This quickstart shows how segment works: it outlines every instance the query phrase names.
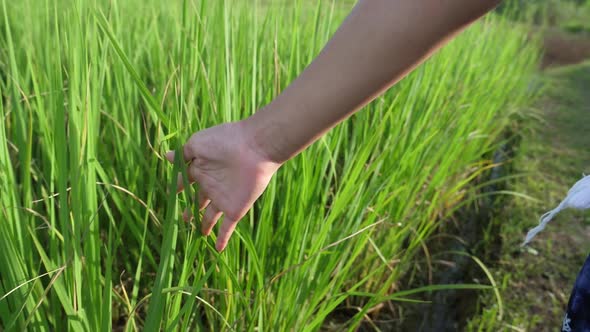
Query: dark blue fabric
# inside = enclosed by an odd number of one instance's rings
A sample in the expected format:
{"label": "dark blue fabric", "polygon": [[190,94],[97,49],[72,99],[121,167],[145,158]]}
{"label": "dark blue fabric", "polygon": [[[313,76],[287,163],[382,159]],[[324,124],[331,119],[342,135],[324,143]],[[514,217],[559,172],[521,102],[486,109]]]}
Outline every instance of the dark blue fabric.
{"label": "dark blue fabric", "polygon": [[562,332],[590,332],[590,254],[584,264],[577,278],[569,300],[566,315],[563,322],[562,328]]}

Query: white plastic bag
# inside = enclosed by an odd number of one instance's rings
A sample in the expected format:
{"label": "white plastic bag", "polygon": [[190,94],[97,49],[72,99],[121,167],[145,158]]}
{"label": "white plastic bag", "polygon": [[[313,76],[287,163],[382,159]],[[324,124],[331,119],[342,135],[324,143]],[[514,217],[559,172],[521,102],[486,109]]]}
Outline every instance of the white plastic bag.
{"label": "white plastic bag", "polygon": [[528,244],[538,233],[542,231],[549,222],[553,219],[556,214],[565,209],[570,208],[580,210],[590,209],[590,175],[588,175],[579,180],[569,191],[565,199],[554,209],[541,216],[539,225],[529,231],[523,244],[523,246]]}

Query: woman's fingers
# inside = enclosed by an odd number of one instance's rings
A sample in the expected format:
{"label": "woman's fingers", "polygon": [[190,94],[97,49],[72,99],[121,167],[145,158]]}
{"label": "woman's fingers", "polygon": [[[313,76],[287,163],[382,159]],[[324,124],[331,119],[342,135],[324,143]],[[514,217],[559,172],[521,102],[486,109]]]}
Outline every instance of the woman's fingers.
{"label": "woman's fingers", "polygon": [[[208,236],[223,213],[213,204],[207,194],[204,190],[199,190],[197,198],[198,200],[198,207],[200,211],[205,209],[201,224],[201,231],[203,235]],[[219,251],[223,251],[232,235],[239,220],[234,220],[226,217],[221,225],[217,239],[216,248]],[[190,165],[187,169],[187,179],[184,179],[182,173],[179,173],[177,177],[177,192],[184,190],[185,182],[192,183],[196,181],[196,176],[194,173],[198,170]],[[191,149],[186,144],[183,148],[183,158],[185,162],[191,161],[193,157]],[[191,209],[187,208],[183,214],[183,218],[186,222],[190,221],[193,217]],[[169,162],[174,163],[175,154],[173,150],[166,153],[166,158]]]}
{"label": "woman's fingers", "polygon": [[[189,162],[190,161],[195,157],[194,150],[191,145],[187,144],[186,143],[183,147],[183,158],[185,162]],[[174,164],[175,151],[168,151],[165,155],[167,160]]]}
{"label": "woman's fingers", "polygon": [[[177,193],[178,193],[184,190],[185,179],[184,178],[182,173],[178,173],[177,180]],[[189,172],[187,168],[187,178],[188,184],[195,182],[195,180],[190,174],[190,170]]]}
{"label": "woman's fingers", "polygon": [[182,217],[184,222],[190,222],[193,218],[194,217],[190,208],[186,208],[183,213]]}
{"label": "woman's fingers", "polygon": [[[181,172],[177,176],[177,193],[182,191],[184,188],[184,180]],[[170,163],[174,163],[175,153],[174,151],[168,151],[165,155],[166,158]],[[190,165],[187,169],[187,175],[189,184],[190,183],[194,182],[194,179],[191,178],[190,171]]]}
{"label": "woman's fingers", "polygon": [[[204,190],[199,190],[196,202],[198,203],[198,210],[201,211],[207,207],[207,206],[210,202],[210,200]],[[186,208],[183,213],[183,221],[188,222],[192,220],[194,216],[191,209],[190,208]]]}
{"label": "woman's fingers", "polygon": [[201,211],[207,207],[210,203],[211,202],[204,190],[200,189],[198,193],[198,203],[199,211]]}
{"label": "woman's fingers", "polygon": [[203,235],[208,236],[211,232],[212,229],[220,217],[222,213],[222,212],[217,209],[214,205],[215,204],[209,204],[209,205],[205,210],[205,212],[202,220],[201,229]]}
{"label": "woman's fingers", "polygon": [[[193,184],[191,183],[197,182],[198,175],[200,171],[195,165],[191,164],[186,168],[186,171],[188,183],[189,184]],[[177,179],[177,192],[180,192],[186,188],[184,188],[185,182],[185,180],[182,174],[183,173],[179,173]],[[206,200],[202,202],[206,204]],[[201,201],[199,201],[200,205]]]}
{"label": "woman's fingers", "polygon": [[173,151],[168,151],[165,155],[166,159],[171,163],[174,163],[175,152]]}
{"label": "woman's fingers", "polygon": [[[185,182],[192,183],[196,181],[196,177],[194,173],[196,173],[196,168],[190,165],[187,168],[187,179],[184,178],[182,173],[178,173],[177,178],[177,192],[183,191],[185,187]],[[198,206],[199,212],[206,208],[209,204],[210,200],[204,190],[200,189],[198,193]],[[186,222],[190,221],[193,217],[191,209],[187,208],[183,213],[183,220]],[[170,151],[166,153],[166,158],[169,162],[174,163],[175,151]],[[212,225],[206,227],[210,230],[215,223],[219,217],[215,218],[211,218],[212,222]],[[185,162],[186,160],[187,149],[185,147]]]}
{"label": "woman's fingers", "polygon": [[216,244],[216,249],[219,251],[223,251],[225,248],[230,238],[233,233],[238,222],[237,220],[233,220],[225,217],[220,228]]}
{"label": "woman's fingers", "polygon": [[[187,170],[187,179],[189,184],[195,182],[196,180],[195,176],[192,174],[197,170],[190,166],[189,164],[186,170]],[[184,188],[185,180],[180,172],[177,177],[177,192],[181,192]],[[175,153],[174,151],[168,151],[165,155],[166,158],[170,163],[174,163]],[[193,159],[187,159],[189,155],[187,151],[189,151],[185,144],[184,151],[184,156],[183,156],[185,163],[190,161]]]}

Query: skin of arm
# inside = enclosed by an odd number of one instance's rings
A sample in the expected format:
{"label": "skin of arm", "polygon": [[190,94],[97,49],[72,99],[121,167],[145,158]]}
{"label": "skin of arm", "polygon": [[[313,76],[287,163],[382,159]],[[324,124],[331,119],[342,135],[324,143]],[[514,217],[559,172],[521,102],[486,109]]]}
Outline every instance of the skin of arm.
{"label": "skin of arm", "polygon": [[[203,234],[208,235],[223,213],[225,217],[218,233],[216,248],[220,251],[224,249],[238,222],[263,192],[274,174],[282,164],[296,155],[333,127],[360,109],[405,76],[458,33],[497,5],[500,0],[360,0],[316,59],[273,101],[250,117],[238,122],[223,124],[195,133],[183,147],[184,160],[190,163],[188,170],[189,181],[199,183],[199,209],[205,209],[201,227]],[[167,160],[174,161],[174,152],[167,152]],[[182,181],[179,177],[178,190],[182,190]],[[191,216],[185,211],[185,221]]]}
{"label": "skin of arm", "polygon": [[448,0],[361,0],[319,55],[296,80],[271,103],[246,121],[258,144],[272,160],[282,163],[290,159],[330,129],[367,104],[405,76],[465,27],[497,5],[500,1]]}

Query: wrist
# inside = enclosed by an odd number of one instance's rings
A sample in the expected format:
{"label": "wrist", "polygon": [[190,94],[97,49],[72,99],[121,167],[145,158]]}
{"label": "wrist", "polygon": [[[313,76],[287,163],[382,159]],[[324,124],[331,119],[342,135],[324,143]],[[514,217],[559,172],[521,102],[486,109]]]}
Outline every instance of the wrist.
{"label": "wrist", "polygon": [[247,144],[263,159],[276,164],[281,165],[291,158],[291,156],[281,143],[285,141],[285,136],[280,134],[281,130],[279,123],[272,119],[274,111],[266,107],[257,112],[253,115],[241,121],[240,122],[245,132],[248,141]]}

